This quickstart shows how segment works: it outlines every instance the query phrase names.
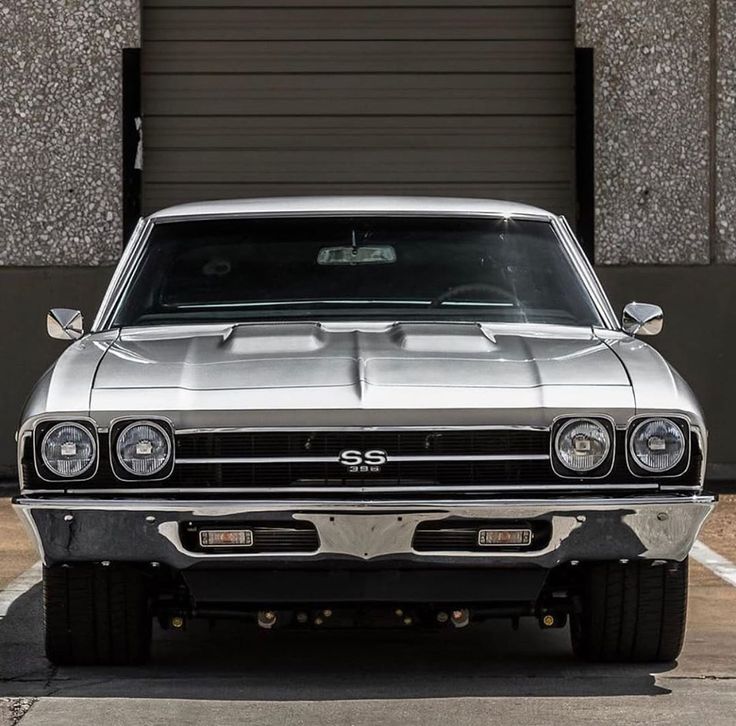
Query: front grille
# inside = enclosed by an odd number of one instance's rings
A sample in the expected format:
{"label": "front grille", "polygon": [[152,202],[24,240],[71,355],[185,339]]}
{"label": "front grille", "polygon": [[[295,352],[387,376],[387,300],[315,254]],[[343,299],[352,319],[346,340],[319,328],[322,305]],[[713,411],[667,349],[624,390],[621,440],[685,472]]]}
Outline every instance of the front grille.
{"label": "front grille", "polygon": [[512,462],[412,462],[390,463],[380,466],[380,472],[347,474],[345,467],[337,463],[288,463],[248,464],[242,463],[203,465],[193,464],[178,466],[175,472],[175,481],[182,486],[191,486],[206,482],[206,486],[259,488],[284,487],[370,487],[411,486],[417,487],[438,485],[453,486],[474,486],[489,482],[514,484],[550,481],[554,476],[547,461],[516,461]]}
{"label": "front grille", "polygon": [[[427,496],[477,496],[479,492],[513,492],[535,496],[544,493],[582,492],[609,487],[612,493],[655,491],[659,485],[698,487],[702,457],[695,434],[691,440],[692,454],[689,468],[676,478],[636,477],[627,468],[625,453],[625,432],[617,431],[615,463],[610,474],[602,479],[564,479],[555,474],[548,458],[550,432],[541,430],[455,429],[451,430],[281,431],[196,433],[176,435],[176,463],[172,475],[162,481],[120,482],[110,468],[108,435],[100,434],[100,463],[97,475],[87,482],[44,482],[35,471],[29,446],[23,458],[23,481],[28,488],[113,489],[182,489],[225,494],[239,492],[261,496],[284,496],[287,491],[298,495],[340,493],[346,497],[395,496],[397,492]],[[341,450],[366,451],[376,449],[388,452],[389,461],[375,469],[362,467],[352,471],[337,460]],[[389,460],[396,456],[422,460]],[[478,459],[484,457],[500,457],[494,460]]]}
{"label": "front grille", "polygon": [[395,456],[448,455],[523,455],[548,453],[550,432],[539,430],[479,430],[470,429],[438,431],[427,430],[389,431],[275,431],[204,433],[177,435],[177,458],[278,457],[335,457],[343,450],[384,450]]}

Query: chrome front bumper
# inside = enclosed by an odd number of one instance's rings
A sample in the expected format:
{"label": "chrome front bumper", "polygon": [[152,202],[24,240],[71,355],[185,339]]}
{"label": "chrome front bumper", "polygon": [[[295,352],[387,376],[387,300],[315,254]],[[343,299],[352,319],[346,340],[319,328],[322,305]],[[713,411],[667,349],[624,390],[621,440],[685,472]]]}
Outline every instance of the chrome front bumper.
{"label": "chrome front bumper", "polygon": [[[157,562],[181,570],[203,562],[241,564],[343,560],[500,567],[540,566],[547,569],[571,561],[626,559],[684,560],[714,505],[714,497],[704,495],[688,497],[593,498],[548,500],[347,502],[343,501],[198,501],[129,499],[33,498],[21,496],[14,500],[15,507],[31,531],[45,564],[98,561]],[[312,553],[242,554],[188,552],[178,535],[180,522],[212,521],[312,521],[319,534],[320,548]],[[551,537],[545,548],[535,551],[505,552],[418,552],[411,547],[417,524],[448,520],[539,521],[550,523]]]}

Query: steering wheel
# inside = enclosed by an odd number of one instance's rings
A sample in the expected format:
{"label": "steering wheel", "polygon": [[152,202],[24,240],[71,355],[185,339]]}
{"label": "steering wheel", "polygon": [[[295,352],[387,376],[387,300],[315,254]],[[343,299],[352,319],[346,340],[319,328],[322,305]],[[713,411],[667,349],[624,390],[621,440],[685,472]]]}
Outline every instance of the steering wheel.
{"label": "steering wheel", "polygon": [[471,283],[451,287],[432,300],[431,307],[439,307],[444,303],[460,295],[477,292],[484,293],[490,293],[498,297],[499,296],[517,306],[520,306],[520,302],[517,296],[508,290],[492,284],[480,283]]}

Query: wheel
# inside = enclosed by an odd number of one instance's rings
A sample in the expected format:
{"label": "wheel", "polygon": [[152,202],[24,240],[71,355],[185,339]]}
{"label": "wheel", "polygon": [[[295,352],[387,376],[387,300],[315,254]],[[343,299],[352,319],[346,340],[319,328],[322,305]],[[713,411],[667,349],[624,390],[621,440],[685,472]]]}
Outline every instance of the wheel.
{"label": "wheel", "polygon": [[51,662],[58,665],[128,665],[143,663],[148,658],[151,639],[151,619],[146,578],[141,572],[129,567],[74,565],[76,566],[43,568],[44,618],[46,655]]}
{"label": "wheel", "polygon": [[589,661],[610,662],[673,662],[682,650],[686,624],[688,580],[688,561],[657,563],[642,561],[627,563],[595,563],[581,567],[579,587],[579,612],[574,613],[571,620],[572,647],[576,655]]}

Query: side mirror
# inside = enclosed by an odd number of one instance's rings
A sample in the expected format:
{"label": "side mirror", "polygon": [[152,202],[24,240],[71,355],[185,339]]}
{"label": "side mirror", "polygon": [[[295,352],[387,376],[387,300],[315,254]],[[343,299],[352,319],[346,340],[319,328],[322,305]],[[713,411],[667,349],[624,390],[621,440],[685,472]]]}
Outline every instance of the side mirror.
{"label": "side mirror", "polygon": [[624,309],[622,321],[623,330],[628,334],[634,336],[653,336],[657,335],[662,331],[664,318],[662,309],[656,305],[633,302],[627,305]]}
{"label": "side mirror", "polygon": [[77,340],[84,335],[83,322],[83,318],[81,312],[77,310],[59,308],[50,310],[47,316],[47,330],[48,334],[51,338],[65,340]]}

